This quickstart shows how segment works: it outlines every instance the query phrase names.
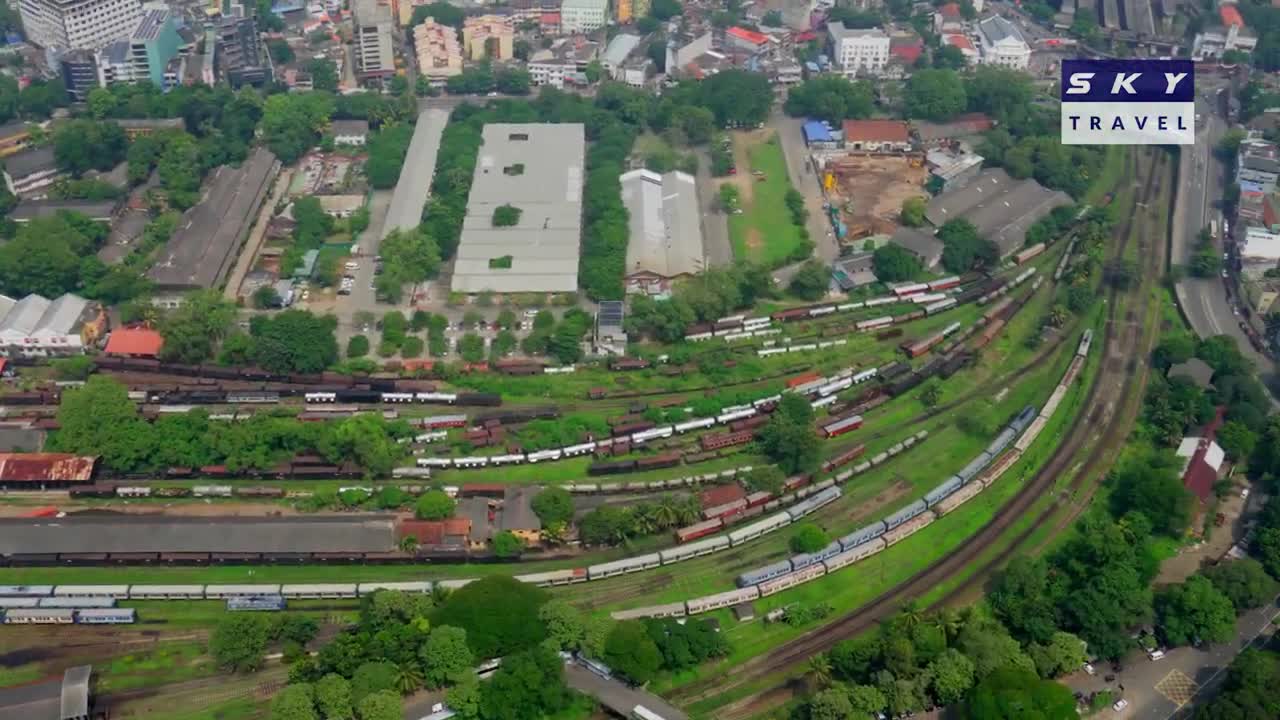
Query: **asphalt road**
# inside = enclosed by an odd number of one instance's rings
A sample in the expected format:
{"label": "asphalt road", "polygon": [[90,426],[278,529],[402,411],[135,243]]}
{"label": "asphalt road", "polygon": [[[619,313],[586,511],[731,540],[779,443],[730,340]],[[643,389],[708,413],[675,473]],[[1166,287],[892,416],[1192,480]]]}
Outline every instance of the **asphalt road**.
{"label": "asphalt road", "polygon": [[[1216,111],[1216,86],[1211,85],[1203,90],[1196,104],[1202,121],[1197,123],[1197,143],[1186,151],[1179,169],[1178,195],[1173,226],[1171,254],[1172,262],[1186,266],[1191,258],[1197,234],[1213,220],[1219,220],[1222,213],[1214,206],[1221,197],[1224,183],[1224,168],[1212,151],[1228,128],[1226,121]],[[1185,277],[1175,288],[1178,301],[1194,330],[1201,337],[1225,334],[1235,338],[1242,352],[1253,360],[1264,376],[1274,375],[1274,364],[1270,359],[1255,350],[1243,329],[1224,278],[1201,278]],[[1221,238],[1215,238],[1217,250],[1225,253]]]}
{"label": "asphalt road", "polygon": [[[815,245],[814,257],[828,263],[839,257],[839,247],[823,209],[825,200],[821,189],[819,176],[812,170],[802,132],[803,119],[788,117],[779,107],[775,107],[767,125],[778,133],[791,184],[804,196],[808,213],[806,227]],[[786,285],[802,264],[796,263],[779,269],[772,274],[779,285]]]}

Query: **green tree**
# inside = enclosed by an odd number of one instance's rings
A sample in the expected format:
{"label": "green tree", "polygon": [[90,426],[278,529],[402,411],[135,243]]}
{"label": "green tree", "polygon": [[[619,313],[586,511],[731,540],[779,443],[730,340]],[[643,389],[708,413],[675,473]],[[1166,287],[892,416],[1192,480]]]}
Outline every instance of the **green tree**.
{"label": "green tree", "polygon": [[466,630],[468,643],[477,658],[490,658],[504,656],[535,646],[546,637],[546,628],[537,618],[538,609],[546,599],[545,592],[509,577],[490,576],[469,584],[451,594],[432,616],[431,620],[436,626],[449,625]]}
{"label": "green tree", "polygon": [[652,679],[662,666],[662,657],[656,645],[640,621],[622,621],[614,625],[605,643],[603,660],[614,672],[638,685],[643,685]]}
{"label": "green tree", "polygon": [[1240,613],[1263,606],[1277,594],[1277,583],[1268,576],[1265,569],[1261,563],[1251,558],[1223,562],[1205,569],[1201,572],[1216,588],[1230,600],[1236,612]]}
{"label": "green tree", "polygon": [[422,648],[420,655],[428,686],[435,688],[444,686],[456,676],[463,673],[474,665],[474,657],[468,644],[466,631],[460,628],[443,625],[434,628]]}
{"label": "green tree", "polygon": [[975,670],[974,663],[954,648],[949,648],[931,662],[925,670],[931,678],[934,698],[942,705],[951,705],[962,699],[975,683]]}
{"label": "green tree", "polygon": [[358,703],[358,708],[361,720],[401,720],[403,713],[399,694],[394,690],[388,689],[369,694]]}
{"label": "green tree", "polygon": [[379,692],[386,691],[391,691],[395,689],[398,669],[395,664],[385,661],[373,661],[360,664],[355,670],[351,680],[351,693],[353,701],[358,709],[365,698]]}
{"label": "green tree", "polygon": [[1194,499],[1183,485],[1179,473],[1178,460],[1170,453],[1148,452],[1125,463],[1113,473],[1115,489],[1111,499],[1114,514],[1120,516],[1131,511],[1139,512],[1152,521],[1156,530],[1175,537],[1181,534],[1190,522]]}
{"label": "green tree", "polygon": [[514,558],[519,556],[525,548],[524,543],[510,531],[503,531],[494,535],[491,541],[491,545],[495,555],[501,558]]}
{"label": "green tree", "polygon": [[347,345],[346,354],[348,358],[357,358],[366,356],[369,352],[370,346],[368,338],[363,335],[354,335],[349,340]]}
{"label": "green tree", "polygon": [[1049,642],[1045,645],[1035,644],[1030,645],[1027,650],[1033,661],[1039,674],[1046,679],[1058,677],[1078,670],[1086,660],[1085,643],[1078,637],[1070,633],[1059,631],[1053,634]]}
{"label": "green tree", "polygon": [[813,77],[789,90],[784,108],[789,115],[800,117],[816,117],[838,126],[843,120],[869,118],[874,109],[874,87],[867,81],[851,81],[839,75],[824,74]]}
{"label": "green tree", "polygon": [[916,255],[898,245],[890,243],[876,248],[873,254],[873,266],[876,277],[883,282],[897,282],[909,280],[922,270],[922,266]]}
{"label": "green tree", "polygon": [[1187,579],[1184,583],[1166,588],[1156,594],[1155,603],[1157,623],[1164,637],[1173,645],[1183,645],[1197,640],[1207,642],[1224,642],[1235,635],[1235,610],[1230,599],[1220,591],[1204,576],[1196,575]]}
{"label": "green tree", "polygon": [[132,472],[147,466],[152,456],[153,428],[138,415],[137,407],[128,397],[127,389],[113,378],[102,375],[93,375],[82,387],[69,390],[63,394],[57,415],[59,428],[50,439],[48,450],[98,456],[103,469],[119,472]]}
{"label": "green tree", "polygon": [[581,648],[585,637],[586,625],[581,611],[564,599],[553,599],[542,605],[538,612],[538,618],[547,628],[548,637],[560,650],[575,651]]}
{"label": "green tree", "polygon": [[125,159],[128,147],[128,140],[122,128],[114,122],[97,122],[85,119],[67,121],[53,133],[54,156],[59,168],[77,177],[90,170],[108,171]]}
{"label": "green tree", "polygon": [[543,647],[535,647],[505,657],[501,666],[482,690],[481,715],[486,720],[524,720],[528,718],[552,716],[565,708],[569,701],[569,695],[564,685],[563,662],[555,652]]}
{"label": "green tree", "polygon": [[270,720],[320,720],[315,709],[313,697],[312,686],[306,683],[286,685],[272,700],[270,708]]}
{"label": "green tree", "polygon": [[877,687],[869,685],[854,685],[848,688],[848,694],[854,712],[862,713],[869,716],[884,710],[887,705],[887,700],[884,695]]}
{"label": "green tree", "polygon": [[448,707],[465,720],[473,720],[480,717],[482,697],[480,682],[475,672],[468,670],[453,678],[454,685],[446,691],[445,701]]}
{"label": "green tree", "polygon": [[430,4],[415,6],[409,27],[414,27],[424,22],[428,17],[433,18],[438,23],[461,29],[465,18],[465,12],[460,8],[442,0],[438,0]]}
{"label": "green tree", "polygon": [[185,296],[181,305],[162,319],[159,329],[165,341],[160,352],[160,359],[168,362],[199,363],[211,357],[215,343],[224,337],[235,316],[234,306],[223,298],[220,292],[213,290],[199,290]]}
{"label": "green tree", "polygon": [[785,473],[790,474],[812,470],[816,467],[820,453],[819,440],[813,429],[813,409],[804,397],[793,394],[786,394],[767,423],[760,431],[758,440],[763,450]]}
{"label": "green tree", "polygon": [[327,126],[334,111],[334,99],[329,93],[318,92],[314,93],[290,93],[269,95],[263,106],[262,133],[268,147],[285,164],[292,164],[317,142],[321,131]]}
{"label": "green tree", "polygon": [[272,285],[265,285],[256,289],[251,297],[251,303],[255,309],[265,309],[277,307],[281,304],[281,299],[278,293]]}
{"label": "green tree", "polygon": [[257,670],[261,665],[270,636],[270,624],[268,619],[262,615],[242,614],[228,614],[221,619],[210,636],[209,653],[220,668],[234,672],[251,672]]}
{"label": "green tree", "polygon": [[815,258],[805,262],[792,278],[788,290],[803,300],[818,300],[826,294],[831,282],[830,270],[822,261]]}
{"label": "green tree", "polygon": [[1053,681],[1040,679],[1032,672],[1023,668],[1006,667],[995,671],[979,682],[959,711],[959,716],[965,720],[1021,720],[1025,718],[1041,718],[1045,720],[1074,720],[1078,717],[1075,700],[1069,688]]}
{"label": "green tree", "polygon": [[908,198],[903,201],[900,217],[903,224],[910,227],[920,227],[926,224],[925,212],[926,210],[924,199],[918,196],[914,196]]}
{"label": "green tree", "polygon": [[279,373],[317,373],[335,363],[338,357],[338,348],[335,333],[337,321],[333,315],[317,316],[306,310],[289,309],[270,317],[259,315],[251,320],[250,332],[254,340],[252,354],[255,363],[265,369]]}
{"label": "green tree", "polygon": [[830,543],[830,539],[824,531],[816,525],[810,522],[800,523],[791,536],[789,542],[790,549],[797,553],[813,553],[824,548]]}
{"label": "green tree", "polygon": [[813,695],[808,702],[808,717],[812,720],[843,720],[855,717],[856,709],[851,701],[849,693],[845,687],[838,686],[823,690]]}
{"label": "green tree", "polygon": [[956,72],[948,69],[926,69],[915,72],[907,82],[905,98],[907,117],[930,120],[938,122],[949,120],[966,109],[967,101],[965,86]]}
{"label": "green tree", "polygon": [[422,494],[415,505],[415,514],[419,519],[434,520],[440,520],[450,517],[454,514],[456,507],[455,501],[442,490],[430,490]]}
{"label": "green tree", "polygon": [[334,673],[330,673],[322,677],[314,686],[315,702],[321,717],[325,720],[353,720],[353,707],[350,684],[346,679]]}
{"label": "green tree", "polygon": [[941,262],[948,271],[958,273],[967,272],[976,265],[993,266],[999,259],[999,251],[995,244],[980,237],[975,226],[968,219],[958,218],[946,222],[938,229],[937,236],[944,246]]}
{"label": "green tree", "polygon": [[752,492],[758,492],[762,491],[771,493],[776,496],[781,496],[785,479],[784,473],[776,467],[771,465],[765,465],[758,467],[753,467],[751,471],[747,473],[743,481],[748,490]]}
{"label": "green tree", "polygon": [[534,512],[544,525],[559,523],[567,524],[573,520],[574,508],[571,496],[568,491],[560,487],[549,487],[541,490],[533,499],[531,505]]}

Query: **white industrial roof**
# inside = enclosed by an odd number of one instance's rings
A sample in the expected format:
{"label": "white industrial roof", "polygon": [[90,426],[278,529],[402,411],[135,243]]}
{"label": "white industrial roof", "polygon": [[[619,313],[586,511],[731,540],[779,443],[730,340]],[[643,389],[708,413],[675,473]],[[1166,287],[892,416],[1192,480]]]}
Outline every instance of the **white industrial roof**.
{"label": "white industrial roof", "polygon": [[699,273],[704,269],[704,248],[697,202],[695,178],[679,171],[662,175],[648,170],[640,169],[624,173],[620,178],[623,202],[629,213],[630,238],[627,249],[626,274],[647,271],[666,278]]}
{"label": "white industrial roof", "polygon": [[[584,124],[517,124],[495,123],[485,125],[453,273],[452,288],[456,292],[475,293],[487,290],[501,292],[567,292],[576,290],[581,226],[582,189],[584,178]],[[508,204],[522,211],[516,225],[496,228],[491,221],[495,209]],[[508,268],[490,268],[490,261],[510,256],[511,262]]]}

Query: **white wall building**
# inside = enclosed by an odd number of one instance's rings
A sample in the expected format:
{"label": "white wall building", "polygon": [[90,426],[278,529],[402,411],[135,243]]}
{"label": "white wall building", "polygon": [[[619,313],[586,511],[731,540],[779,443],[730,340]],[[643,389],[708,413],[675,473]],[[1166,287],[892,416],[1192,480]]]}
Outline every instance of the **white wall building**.
{"label": "white wall building", "polygon": [[52,301],[33,293],[17,301],[0,295],[0,355],[11,357],[39,357],[82,353],[84,345],[81,330],[92,314],[88,301],[76,295],[66,294]]}
{"label": "white wall building", "polygon": [[827,24],[832,43],[833,59],[836,65],[846,77],[852,78],[858,75],[880,75],[888,63],[890,54],[890,37],[881,29],[847,29],[841,21]]}
{"label": "white wall building", "polygon": [[565,0],[561,7],[561,31],[566,34],[582,33],[589,32],[604,26],[608,20],[608,0]]}
{"label": "white wall building", "polygon": [[981,59],[982,63],[1024,70],[1028,67],[1032,51],[1017,27],[1011,21],[999,16],[993,16],[978,23],[978,36],[980,43]]}
{"label": "white wall building", "polygon": [[1239,245],[1239,252],[1243,273],[1247,276],[1255,278],[1260,277],[1268,270],[1275,268],[1280,261],[1280,234],[1270,232],[1265,228],[1253,226],[1247,229],[1243,243]]}
{"label": "white wall building", "polygon": [[142,3],[138,0],[20,0],[18,7],[27,38],[32,43],[43,48],[96,50],[113,41],[127,39],[142,18]]}

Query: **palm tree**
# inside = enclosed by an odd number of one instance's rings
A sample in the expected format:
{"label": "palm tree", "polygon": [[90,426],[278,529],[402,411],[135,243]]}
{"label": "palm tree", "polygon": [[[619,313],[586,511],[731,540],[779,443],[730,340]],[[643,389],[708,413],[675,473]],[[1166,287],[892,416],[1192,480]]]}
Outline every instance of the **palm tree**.
{"label": "palm tree", "polygon": [[935,626],[944,632],[949,642],[954,640],[963,626],[965,618],[961,611],[951,607],[946,607],[937,612],[933,618]]}
{"label": "palm tree", "polygon": [[700,502],[696,496],[685,496],[677,506],[678,518],[677,523],[680,525],[686,525],[694,523],[698,520],[701,514]]}
{"label": "palm tree", "polygon": [[896,618],[899,625],[905,630],[909,632],[913,630],[923,622],[924,615],[917,600],[913,599],[903,605]]}
{"label": "palm tree", "polygon": [[410,553],[415,553],[418,547],[418,542],[417,538],[409,534],[408,536],[404,537],[400,543],[400,548],[403,552]]}
{"label": "palm tree", "polygon": [[808,672],[817,688],[824,688],[831,684],[832,680],[832,668],[829,656],[825,653],[819,653],[809,658],[807,665]]}
{"label": "palm tree", "polygon": [[396,679],[396,684],[401,694],[410,694],[423,686],[423,678],[418,668],[413,665],[408,665],[404,667],[401,667]]}
{"label": "palm tree", "polygon": [[657,528],[658,524],[655,517],[656,509],[654,505],[647,503],[642,503],[635,506],[631,514],[638,534],[650,534]]}
{"label": "palm tree", "polygon": [[660,528],[669,528],[674,526],[680,522],[680,517],[679,504],[676,498],[670,494],[665,494],[661,496],[653,507],[653,517]]}

